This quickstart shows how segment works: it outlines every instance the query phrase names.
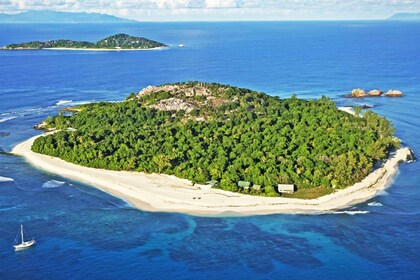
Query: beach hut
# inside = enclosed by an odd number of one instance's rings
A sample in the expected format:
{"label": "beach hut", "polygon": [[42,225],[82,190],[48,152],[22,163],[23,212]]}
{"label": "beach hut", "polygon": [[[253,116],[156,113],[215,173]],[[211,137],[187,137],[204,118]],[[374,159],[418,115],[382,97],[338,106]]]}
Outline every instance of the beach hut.
{"label": "beach hut", "polygon": [[251,184],[251,182],[245,181],[238,181],[237,186],[238,184],[238,187],[248,190],[250,188]]}
{"label": "beach hut", "polygon": [[294,193],[295,189],[294,185],[292,184],[278,184],[277,189],[279,193],[292,193],[290,194]]}

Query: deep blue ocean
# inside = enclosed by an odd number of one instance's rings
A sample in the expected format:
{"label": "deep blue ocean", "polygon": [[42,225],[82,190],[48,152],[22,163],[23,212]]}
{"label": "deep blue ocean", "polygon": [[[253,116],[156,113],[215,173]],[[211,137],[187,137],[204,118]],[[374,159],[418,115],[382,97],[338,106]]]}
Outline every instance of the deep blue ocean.
{"label": "deep blue ocean", "polygon": [[[275,215],[229,218],[196,217],[182,214],[144,212],[133,208],[125,202],[87,185],[36,169],[19,157],[0,153],[0,279],[382,279],[420,279],[420,163],[402,164],[398,175],[390,188],[369,201],[333,214],[313,215]],[[334,99],[339,105],[366,104],[374,106],[373,110],[391,120],[404,144],[420,154],[420,23],[405,23],[378,21],[352,21],[348,22],[263,22],[215,23],[144,23],[124,25],[0,25],[0,45],[34,40],[65,39],[96,41],[117,32],[146,37],[171,45],[167,50],[130,52],[40,51],[0,51],[0,148],[7,152],[16,144],[40,132],[33,129],[34,125],[66,106],[93,101],[118,101],[148,85],[195,80],[225,83],[261,91],[280,97],[318,98],[324,95]],[[350,100],[341,97],[356,87],[367,89],[400,89],[407,95],[402,98],[377,98]],[[29,238],[36,237],[36,247],[17,252],[11,246],[22,222]]]}

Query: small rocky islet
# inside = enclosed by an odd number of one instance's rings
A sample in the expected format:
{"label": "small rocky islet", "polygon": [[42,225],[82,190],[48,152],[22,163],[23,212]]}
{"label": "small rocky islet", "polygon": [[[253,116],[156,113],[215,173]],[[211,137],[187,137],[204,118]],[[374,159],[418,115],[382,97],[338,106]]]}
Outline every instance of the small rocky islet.
{"label": "small rocky islet", "polygon": [[383,96],[388,97],[400,97],[404,96],[403,92],[399,90],[397,90],[391,89],[384,93],[382,90],[376,89],[368,91],[363,90],[365,89],[355,88],[357,89],[353,89],[351,93],[347,95],[347,97],[352,98],[374,97],[379,97]]}

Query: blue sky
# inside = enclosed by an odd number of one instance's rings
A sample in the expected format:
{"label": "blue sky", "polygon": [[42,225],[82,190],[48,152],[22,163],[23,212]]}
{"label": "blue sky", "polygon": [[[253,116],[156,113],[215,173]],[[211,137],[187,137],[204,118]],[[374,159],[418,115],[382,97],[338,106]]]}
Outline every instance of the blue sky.
{"label": "blue sky", "polygon": [[111,14],[117,16],[144,21],[201,20],[334,20],[357,19],[382,19],[388,17],[397,12],[420,12],[420,0],[0,0],[0,12],[15,13],[27,10],[49,10],[81,12],[95,12]]}

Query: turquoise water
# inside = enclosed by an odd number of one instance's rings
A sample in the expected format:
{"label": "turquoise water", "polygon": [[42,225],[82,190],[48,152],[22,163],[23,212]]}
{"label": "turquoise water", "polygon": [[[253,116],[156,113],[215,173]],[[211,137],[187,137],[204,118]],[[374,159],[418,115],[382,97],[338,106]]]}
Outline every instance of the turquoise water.
{"label": "turquoise water", "polygon": [[[403,164],[391,187],[374,199],[334,214],[316,215],[274,215],[234,218],[209,218],[167,213],[153,213],[136,210],[126,203],[89,186],[36,169],[18,157],[0,154],[0,279],[309,279],[419,279],[420,251],[420,163]],[[0,45],[17,42],[64,38],[93,41],[120,32],[143,36],[169,44],[171,48],[159,51],[126,52],[40,51],[0,51],[0,148],[8,152],[16,144],[39,132],[31,128],[48,116],[56,114],[61,107],[87,102],[105,100],[122,100],[131,92],[136,92],[146,86],[179,81],[198,80],[225,83],[262,91],[281,97],[317,98],[323,95],[331,97],[339,104],[367,104],[375,106],[373,110],[394,121],[397,136],[415,151],[420,151],[420,136],[418,111],[420,107],[420,23],[368,22],[276,22],[244,23],[156,23],[121,25],[0,25]],[[355,87],[389,89],[399,89],[407,94],[404,98],[375,98],[349,101],[340,97]],[[28,238],[35,237],[38,243],[35,247],[19,252],[13,250],[12,243],[21,222],[26,227]],[[177,48],[180,42],[187,47]]]}

